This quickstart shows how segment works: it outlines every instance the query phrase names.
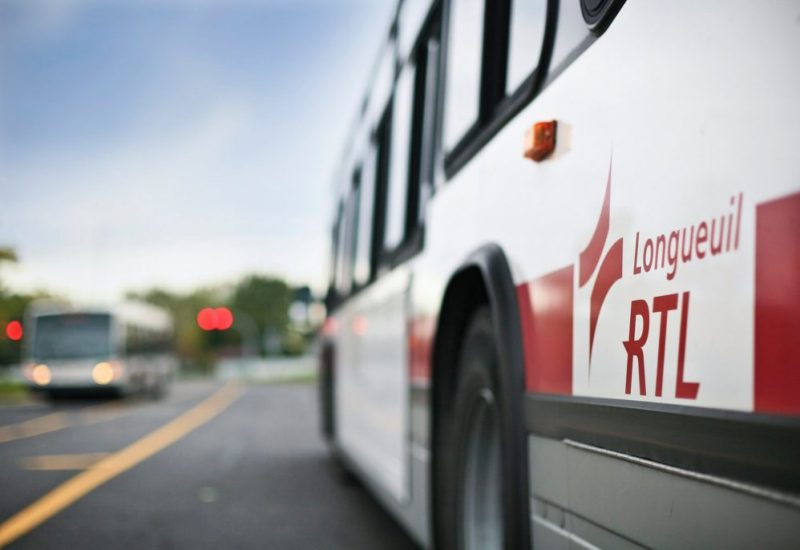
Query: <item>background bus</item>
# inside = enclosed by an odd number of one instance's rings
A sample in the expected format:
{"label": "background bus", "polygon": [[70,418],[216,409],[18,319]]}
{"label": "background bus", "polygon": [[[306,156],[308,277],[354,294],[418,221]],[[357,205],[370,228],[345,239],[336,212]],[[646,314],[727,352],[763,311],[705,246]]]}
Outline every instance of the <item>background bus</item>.
{"label": "background bus", "polygon": [[91,391],[103,391],[124,394],[136,392],[146,392],[154,396],[163,396],[174,375],[176,360],[173,354],[173,324],[168,312],[143,303],[127,302],[113,308],[64,309],[38,305],[31,308],[26,325],[30,327],[24,369],[24,376],[31,389],[51,394],[72,390]]}

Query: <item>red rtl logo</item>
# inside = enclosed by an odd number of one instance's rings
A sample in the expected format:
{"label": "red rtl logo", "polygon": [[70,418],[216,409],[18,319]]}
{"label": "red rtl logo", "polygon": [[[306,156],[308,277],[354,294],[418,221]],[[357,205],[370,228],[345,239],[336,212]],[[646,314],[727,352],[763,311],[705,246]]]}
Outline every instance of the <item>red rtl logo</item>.
{"label": "red rtl logo", "polygon": [[622,276],[623,254],[623,239],[619,238],[613,243],[603,257],[603,253],[608,237],[610,221],[611,177],[611,165],[609,171],[603,204],[594,233],[587,247],[580,253],[579,264],[579,286],[584,287],[596,271],[597,276],[591,290],[590,307],[589,360],[590,366],[596,329],[603,304],[611,288]]}
{"label": "red rtl logo", "polygon": [[[633,367],[634,359],[638,365],[639,395],[646,395],[645,365],[643,348],[648,339],[650,328],[650,308],[646,300],[634,300],[631,305],[629,332],[628,341],[622,341],[627,353],[626,394],[630,394],[632,389]],[[669,312],[678,310],[678,301],[679,295],[675,293],[654,297],[652,308],[653,314],[659,314],[659,328],[655,392],[655,396],[662,397],[664,363]],[[684,380],[685,351],[690,292],[683,292],[680,307],[680,327],[678,349],[678,360],[675,393],[676,398],[696,399],[700,384],[696,382],[688,382]],[[641,319],[641,333],[636,336],[637,319]]]}

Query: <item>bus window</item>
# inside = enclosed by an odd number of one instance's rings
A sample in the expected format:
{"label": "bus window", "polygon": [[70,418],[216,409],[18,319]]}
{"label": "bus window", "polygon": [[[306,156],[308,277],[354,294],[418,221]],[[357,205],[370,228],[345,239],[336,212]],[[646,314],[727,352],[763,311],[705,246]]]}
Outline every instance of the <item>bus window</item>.
{"label": "bus window", "polygon": [[371,252],[373,221],[374,214],[377,155],[376,147],[372,144],[368,151],[361,171],[358,185],[360,190],[359,195],[360,203],[358,208],[359,214],[357,242],[355,252],[354,285],[360,287],[368,283],[372,275]]}
{"label": "bus window", "polygon": [[130,324],[126,324],[124,327],[125,353],[129,355],[139,353],[142,347],[141,336],[141,330],[137,326]]}
{"label": "bus window", "polygon": [[407,59],[412,49],[430,7],[430,0],[406,0],[402,2],[398,16],[398,35],[397,42],[399,56],[402,62]]}
{"label": "bus window", "polygon": [[361,195],[360,169],[353,176],[353,190],[350,199],[350,207],[348,215],[349,223],[347,256],[348,262],[348,273],[347,280],[351,291],[356,287],[354,278],[356,254],[359,238],[359,214]]}
{"label": "bus window", "polygon": [[[542,47],[545,31],[547,8],[547,0],[512,0],[509,36],[508,66],[506,84],[506,94],[512,94],[537,67]],[[570,2],[577,5],[577,2]]]}
{"label": "bus window", "polygon": [[106,357],[112,354],[111,323],[110,316],[106,314],[63,314],[40,316],[36,321],[33,356],[38,360],[66,359],[100,357]]}
{"label": "bus window", "polygon": [[128,323],[124,325],[125,343],[125,352],[127,355],[148,354],[165,353],[170,351],[169,333],[164,331],[146,327],[133,323]]}
{"label": "bus window", "polygon": [[437,117],[435,111],[436,89],[439,49],[439,21],[437,12],[423,30],[407,66],[400,73],[391,106],[391,137],[389,141],[388,176],[378,201],[385,200],[385,225],[381,225],[382,221],[376,221],[379,230],[383,232],[384,238],[377,241],[383,245],[384,260],[388,256],[389,264],[396,264],[417,253],[421,246],[422,213],[426,198],[430,195],[432,183],[434,136]]}
{"label": "bus window", "polygon": [[349,266],[350,250],[347,243],[351,240],[352,228],[352,194],[350,194],[344,203],[339,235],[338,252],[338,262],[337,285],[338,293],[340,297],[344,297],[348,295],[350,290],[350,278]]}
{"label": "bus window", "polygon": [[384,46],[374,77],[371,91],[369,97],[365,116],[367,120],[376,120],[384,112],[391,95],[392,87],[396,74],[396,51],[394,39],[390,39]]}
{"label": "bus window", "polygon": [[481,61],[482,53],[485,0],[455,0],[450,3],[447,55],[444,126],[444,144],[447,152],[451,151],[471,126],[478,121],[480,106]]}
{"label": "bus window", "polygon": [[436,20],[429,32],[428,41],[420,44],[420,50],[417,54],[417,73],[414,109],[414,121],[412,143],[411,178],[407,224],[409,228],[419,227],[422,221],[424,206],[432,192],[433,180],[434,137],[436,129],[436,90],[438,81],[439,53],[439,26]]}
{"label": "bus window", "polygon": [[391,146],[386,217],[386,229],[384,241],[384,246],[387,251],[394,250],[405,239],[407,201],[409,178],[409,156],[411,137],[413,102],[414,80],[415,71],[413,67],[408,67],[402,72],[397,84],[393,104]]}
{"label": "bus window", "polygon": [[335,305],[335,292],[337,288],[337,278],[339,262],[340,262],[339,251],[340,236],[342,224],[342,206],[339,202],[336,212],[333,230],[331,234],[331,251],[329,271],[330,276],[329,283],[329,293],[326,299],[326,307],[330,309]]}

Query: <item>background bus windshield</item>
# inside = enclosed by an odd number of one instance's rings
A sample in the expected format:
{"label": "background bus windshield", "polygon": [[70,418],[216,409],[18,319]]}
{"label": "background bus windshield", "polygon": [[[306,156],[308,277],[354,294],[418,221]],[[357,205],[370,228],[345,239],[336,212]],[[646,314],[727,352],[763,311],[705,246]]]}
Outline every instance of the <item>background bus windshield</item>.
{"label": "background bus windshield", "polygon": [[38,359],[91,357],[108,355],[111,351],[110,340],[110,317],[105,314],[72,314],[68,315],[53,315],[39,317],[36,324],[34,354]]}

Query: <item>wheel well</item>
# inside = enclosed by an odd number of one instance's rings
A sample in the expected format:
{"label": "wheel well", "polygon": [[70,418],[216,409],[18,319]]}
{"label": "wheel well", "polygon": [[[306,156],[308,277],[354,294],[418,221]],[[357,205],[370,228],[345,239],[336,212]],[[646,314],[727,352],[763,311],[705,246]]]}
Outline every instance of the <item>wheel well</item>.
{"label": "wheel well", "polygon": [[[461,270],[451,281],[445,293],[441,310],[442,314],[439,319],[434,346],[432,367],[432,411],[440,411],[448,409],[455,390],[455,384],[457,380],[458,356],[464,332],[473,313],[479,308],[489,303],[489,298],[483,274],[478,266],[470,266]],[[437,430],[434,419],[433,434],[435,441]]]}
{"label": "wheel well", "polygon": [[[442,302],[432,356],[431,399],[431,441],[432,457],[430,487],[434,541],[439,538],[437,531],[437,488],[440,482],[437,476],[437,456],[441,456],[440,447],[443,443],[442,430],[446,417],[451,411],[459,377],[458,368],[462,339],[472,315],[480,307],[489,306],[498,343],[500,366],[499,378],[501,389],[509,398],[505,411],[512,433],[522,433],[522,397],[524,389],[524,359],[522,353],[522,339],[516,290],[506,257],[497,245],[488,245],[476,251],[448,283]],[[514,457],[513,469],[523,486],[527,488],[527,448],[524,441],[519,441],[511,453]],[[519,509],[525,512],[519,521],[520,540],[528,540],[528,494],[519,493]]]}
{"label": "wheel well", "polygon": [[438,450],[443,443],[442,433],[443,418],[452,407],[456,389],[461,342],[470,319],[476,310],[490,302],[483,274],[478,266],[472,265],[461,270],[450,282],[445,293],[438,322],[432,358],[431,433],[432,460],[430,485],[431,489],[431,512],[434,540],[439,539],[440,534],[435,531],[440,522],[437,516],[439,508],[437,501],[439,497],[437,471],[437,463],[443,452]]}

